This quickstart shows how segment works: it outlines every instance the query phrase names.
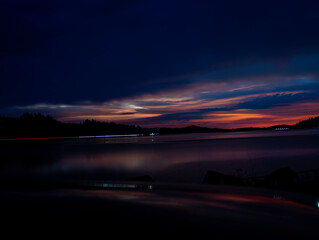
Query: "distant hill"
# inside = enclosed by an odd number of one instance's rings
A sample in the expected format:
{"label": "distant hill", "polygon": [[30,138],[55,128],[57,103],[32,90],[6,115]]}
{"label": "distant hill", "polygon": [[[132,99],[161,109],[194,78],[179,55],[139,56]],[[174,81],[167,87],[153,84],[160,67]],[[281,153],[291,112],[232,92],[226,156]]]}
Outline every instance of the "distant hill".
{"label": "distant hill", "polygon": [[225,129],[211,128],[203,127],[192,125],[190,126],[178,128],[150,128],[147,130],[160,134],[172,134],[191,133],[200,133],[209,132],[213,132],[230,131]]}
{"label": "distant hill", "polygon": [[245,128],[238,128],[228,129],[214,128],[202,127],[194,125],[192,125],[190,126],[178,128],[148,128],[149,132],[154,132],[160,134],[172,134],[191,133],[198,133],[217,132],[225,132],[244,131],[249,131],[265,129],[266,128],[251,128],[253,127]]}

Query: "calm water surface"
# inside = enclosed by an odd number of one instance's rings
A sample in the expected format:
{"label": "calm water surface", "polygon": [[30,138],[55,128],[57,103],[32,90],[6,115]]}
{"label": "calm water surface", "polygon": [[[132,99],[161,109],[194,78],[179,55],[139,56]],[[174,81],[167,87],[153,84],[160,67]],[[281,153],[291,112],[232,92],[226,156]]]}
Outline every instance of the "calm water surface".
{"label": "calm water surface", "polygon": [[0,168],[1,178],[24,178],[47,179],[106,180],[124,180],[128,178],[147,174],[153,177],[154,181],[169,182],[201,182],[207,170],[214,170],[229,174],[240,174],[246,176],[262,176],[280,167],[290,167],[295,171],[309,170],[319,168],[319,129],[311,130],[269,131],[234,132],[230,133],[210,133],[166,135],[104,139],[92,139],[70,140],[59,142],[44,141],[40,142],[13,142],[0,145]]}

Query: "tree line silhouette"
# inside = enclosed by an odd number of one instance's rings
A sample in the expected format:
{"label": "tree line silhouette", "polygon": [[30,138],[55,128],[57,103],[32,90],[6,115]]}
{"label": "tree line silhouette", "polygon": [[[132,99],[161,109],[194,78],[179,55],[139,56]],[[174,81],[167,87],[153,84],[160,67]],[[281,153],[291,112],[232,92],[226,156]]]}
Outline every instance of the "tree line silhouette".
{"label": "tree line silhouette", "polygon": [[102,122],[94,120],[86,120],[80,123],[63,123],[55,119],[49,115],[43,115],[39,113],[32,114],[30,113],[25,113],[17,118],[4,117],[0,117],[0,137],[4,138],[9,137],[55,137],[59,136],[63,137],[76,136],[99,135],[114,134],[142,134],[143,130],[140,126],[120,124],[117,124],[113,122]]}
{"label": "tree line silhouette", "polygon": [[[148,135],[152,132],[160,134],[170,134],[191,133],[214,132],[244,131],[266,129],[274,129],[274,127],[264,128],[246,128],[228,129],[210,128],[195,126],[194,125],[186,127],[176,128],[143,128],[138,125],[133,125],[119,124],[112,122],[104,122],[93,120],[88,120],[78,123],[64,123],[59,121],[48,115],[44,115],[40,113],[25,113],[18,118],[6,117],[0,117],[0,138],[25,137],[58,137],[81,136],[95,135],[118,134],[144,134]],[[285,125],[291,129],[314,128],[319,128],[319,117],[311,118],[299,122],[294,125]]]}
{"label": "tree line silhouette", "polygon": [[293,126],[293,128],[299,129],[306,128],[319,128],[319,116],[313,118],[309,118],[306,120],[300,121],[300,122]]}

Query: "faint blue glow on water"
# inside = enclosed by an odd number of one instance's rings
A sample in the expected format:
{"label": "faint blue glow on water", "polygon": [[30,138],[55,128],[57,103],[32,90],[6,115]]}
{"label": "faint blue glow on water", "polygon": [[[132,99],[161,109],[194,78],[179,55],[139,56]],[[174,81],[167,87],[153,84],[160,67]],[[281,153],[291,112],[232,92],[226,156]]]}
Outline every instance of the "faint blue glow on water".
{"label": "faint blue glow on water", "polygon": [[[118,183],[94,183],[92,186],[96,188],[114,189],[119,189],[124,190],[135,189],[148,190],[152,190],[153,188],[153,186],[149,184],[136,184]],[[88,186],[90,186],[89,184]]]}
{"label": "faint blue glow on water", "polygon": [[[102,187],[107,188],[133,188],[131,189],[137,188],[137,185],[135,184],[117,184],[109,183],[108,183],[101,184]],[[99,185],[95,185],[98,186],[99,186]]]}

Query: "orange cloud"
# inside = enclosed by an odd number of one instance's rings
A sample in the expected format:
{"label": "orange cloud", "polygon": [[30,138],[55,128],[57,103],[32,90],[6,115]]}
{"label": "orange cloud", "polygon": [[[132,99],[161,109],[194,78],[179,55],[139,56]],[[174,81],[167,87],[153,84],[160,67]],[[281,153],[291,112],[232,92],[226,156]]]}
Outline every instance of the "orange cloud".
{"label": "orange cloud", "polygon": [[310,117],[315,117],[319,115],[319,102],[297,102],[299,103],[294,103],[288,106],[283,106],[275,107],[268,109],[238,109],[231,111],[219,111],[215,113],[208,114],[207,113],[203,119],[190,120],[188,124],[197,124],[202,126],[215,127],[231,128],[250,127],[267,127],[275,125],[286,124],[294,124]]}

